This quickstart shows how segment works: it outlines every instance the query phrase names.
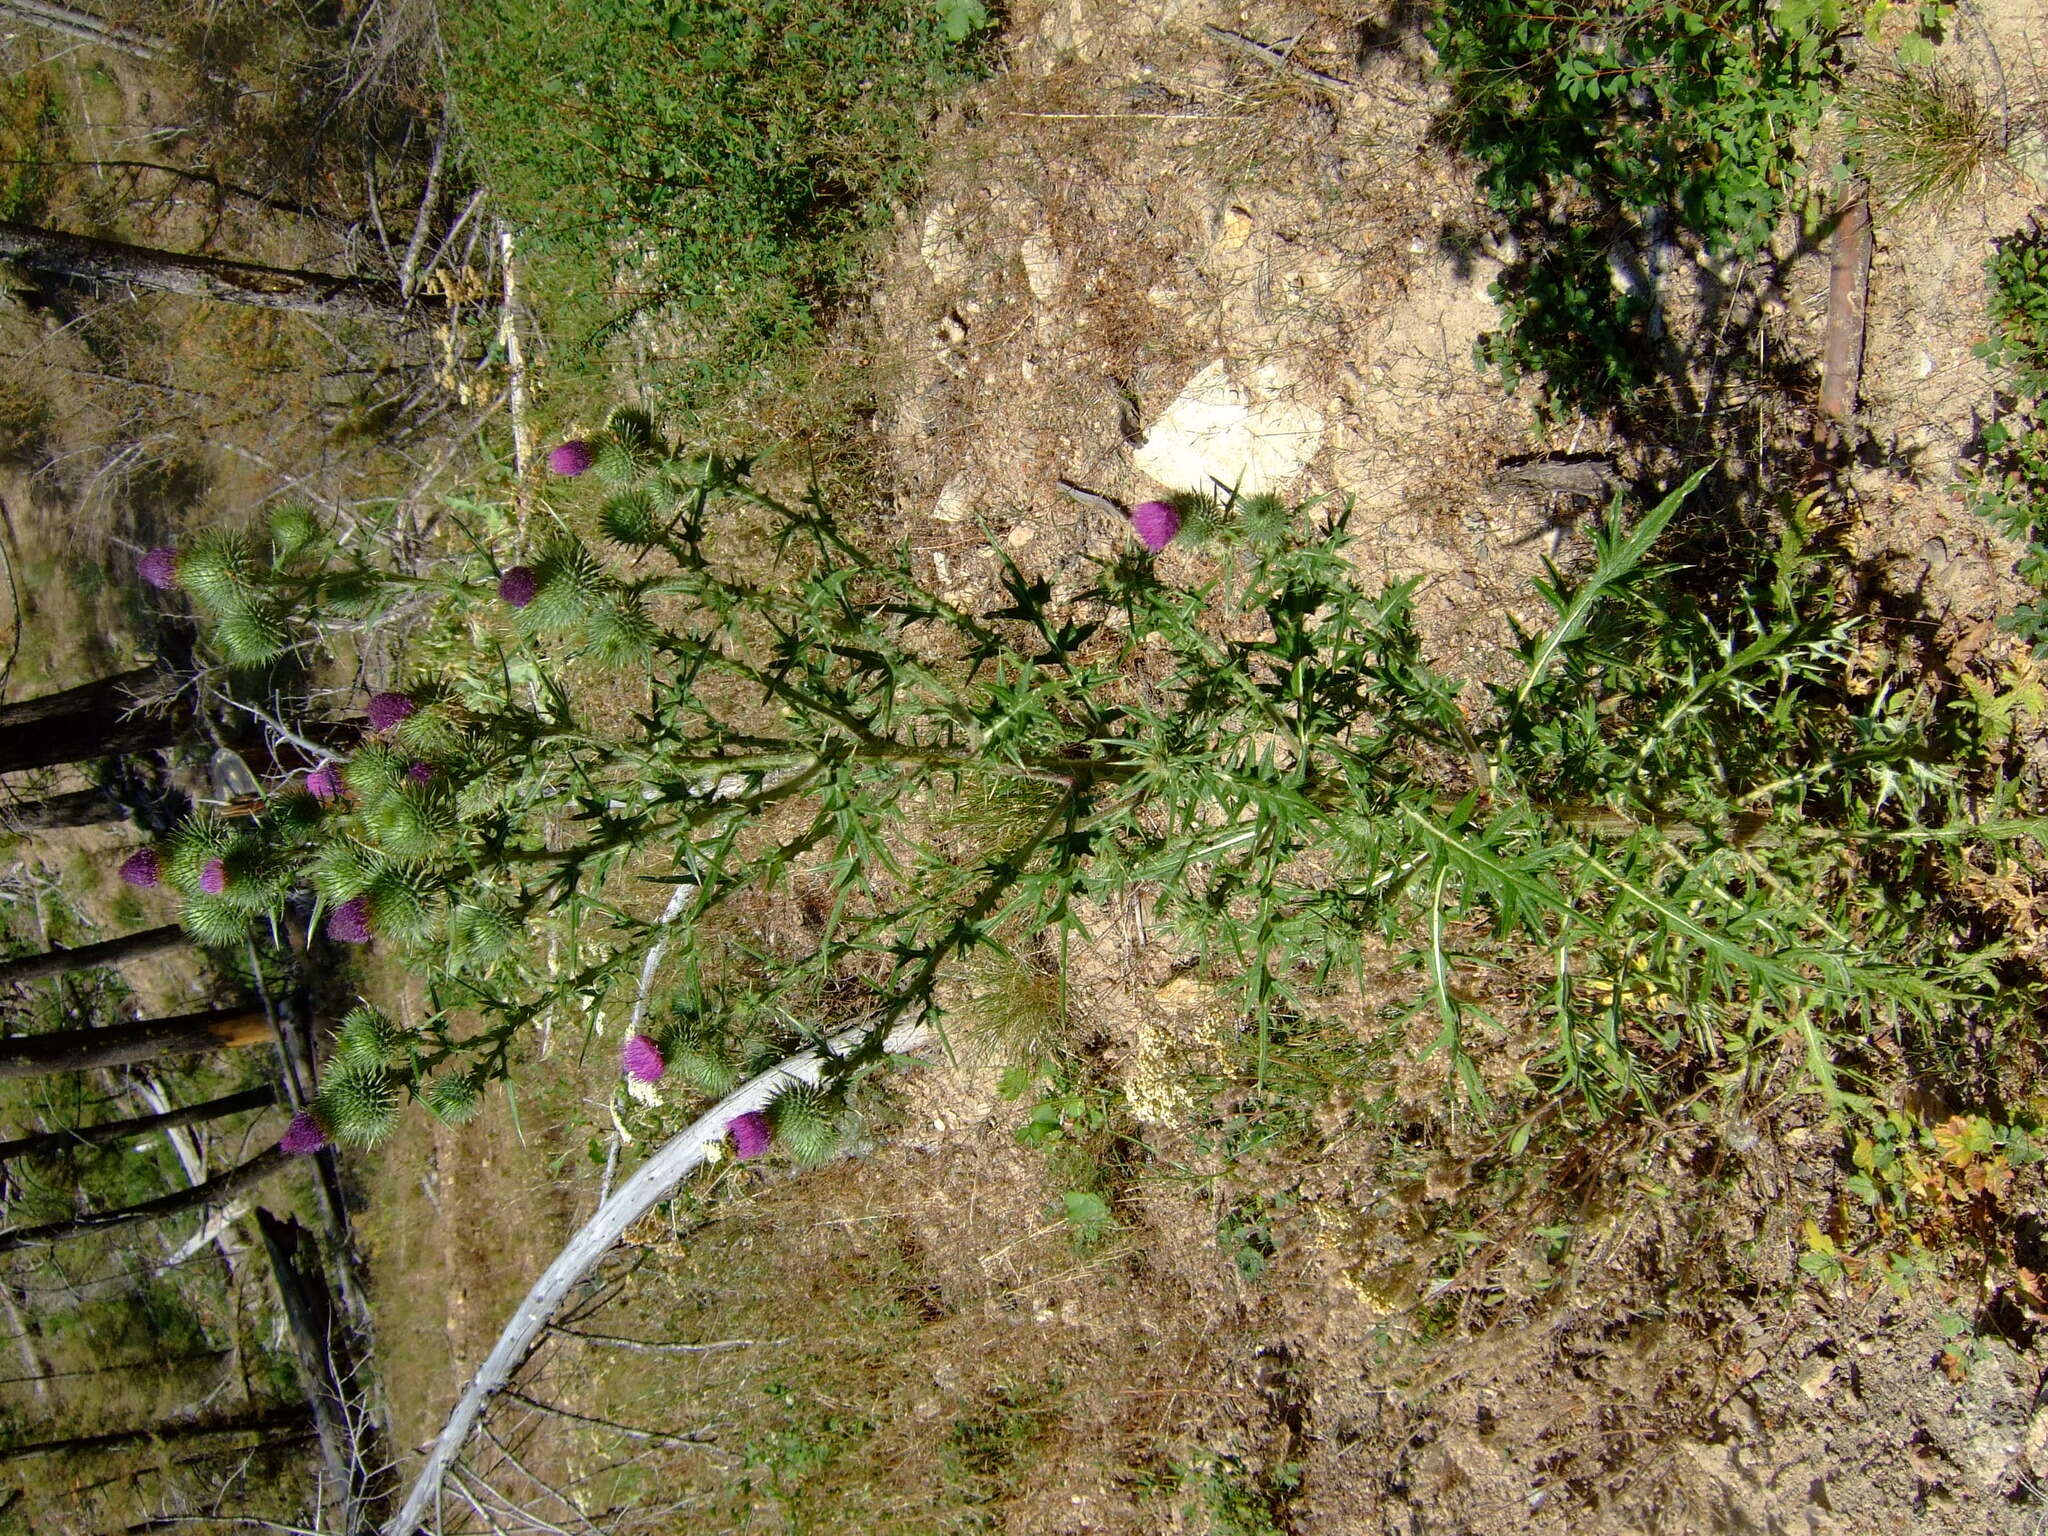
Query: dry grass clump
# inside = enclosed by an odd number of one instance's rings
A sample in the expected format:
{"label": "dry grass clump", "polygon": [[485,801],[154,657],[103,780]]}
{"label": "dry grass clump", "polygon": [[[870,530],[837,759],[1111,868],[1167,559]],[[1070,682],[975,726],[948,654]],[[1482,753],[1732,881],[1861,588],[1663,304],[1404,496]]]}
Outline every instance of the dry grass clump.
{"label": "dry grass clump", "polygon": [[1981,188],[2006,154],[2006,128],[2000,116],[1980,96],[1974,85],[1955,68],[1940,62],[1931,65],[1886,67],[1860,73],[1848,96],[1856,126],[1851,141],[1878,206],[1897,212],[1920,209],[1937,214],[1951,213],[1968,195]]}

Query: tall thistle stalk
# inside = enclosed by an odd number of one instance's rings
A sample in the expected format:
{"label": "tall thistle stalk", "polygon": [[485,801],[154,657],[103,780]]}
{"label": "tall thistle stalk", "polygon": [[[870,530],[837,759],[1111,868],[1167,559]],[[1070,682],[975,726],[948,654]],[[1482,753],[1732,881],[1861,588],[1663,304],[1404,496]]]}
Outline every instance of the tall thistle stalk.
{"label": "tall thistle stalk", "polygon": [[[1793,519],[1776,556],[1718,613],[1679,600],[1668,568],[1648,559],[1694,481],[1630,524],[1616,507],[1587,572],[1538,584],[1556,620],[1523,644],[1523,675],[1482,704],[1423,660],[1405,585],[1368,592],[1349,560],[1345,512],[1219,521],[1207,579],[1178,586],[1139,547],[1101,565],[1097,587],[1068,605],[1006,560],[1006,607],[971,615],[926,588],[905,551],[850,538],[821,499],[781,500],[756,484],[745,461],[680,454],[644,417],[626,413],[560,463],[604,484],[594,519],[612,553],[557,532],[515,564],[478,557],[434,588],[445,633],[468,636],[431,678],[374,698],[361,746],[248,821],[195,818],[168,838],[161,866],[200,938],[226,938],[310,888],[334,937],[391,944],[419,962],[441,1011],[405,1036],[358,1021],[339,1092],[322,1103],[335,1135],[371,1141],[407,1094],[458,1120],[510,1065],[514,1039],[559,1002],[599,1008],[629,989],[650,943],[669,944],[667,1017],[629,1044],[628,1073],[647,1082],[669,1070],[711,1095],[796,1035],[864,1026],[822,1094],[745,1130],[817,1156],[834,1089],[879,1062],[889,1030],[916,1017],[941,1024],[940,983],[964,961],[1081,928],[1080,909],[1146,890],[1169,939],[1236,986],[1258,1040],[1390,951],[1410,955],[1451,1078],[1485,1101],[1469,1038],[1496,1023],[1462,978],[1476,967],[1535,973],[1526,1006],[1555,1025],[1557,1046],[1526,1070],[1604,1110],[1682,1058],[1736,1064],[1793,1039],[1830,1096],[1854,1099],[1835,1046],[1883,1017],[1935,1018],[1990,989],[1987,958],[1922,935],[1868,891],[1873,842],[1944,795],[1919,723],[1878,701],[1859,710],[1840,686],[1848,642]],[[233,660],[258,613],[265,646],[310,644],[342,592],[356,608],[397,578],[342,557],[314,531],[267,562],[217,541],[170,563],[215,617],[214,642]],[[602,731],[583,718],[565,676],[606,668],[647,692],[630,730]],[[621,904],[623,877],[688,886],[684,910],[656,923]],[[773,894],[800,896],[805,922],[768,931],[747,915]],[[569,966],[550,971],[528,937],[542,923],[571,939]],[[458,1039],[449,1012],[461,1006],[488,1022]]]}

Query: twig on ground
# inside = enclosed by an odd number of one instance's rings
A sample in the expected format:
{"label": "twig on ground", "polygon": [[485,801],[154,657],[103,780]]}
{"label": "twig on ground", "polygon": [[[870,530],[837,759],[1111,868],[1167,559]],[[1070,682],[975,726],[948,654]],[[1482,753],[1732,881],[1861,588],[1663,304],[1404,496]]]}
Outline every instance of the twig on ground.
{"label": "twig on ground", "polygon": [[1276,48],[1234,31],[1204,23],[1204,31],[1213,37],[1248,54],[1271,67],[1292,73],[1317,86],[1348,98],[1356,95],[1358,88],[1355,84],[1306,65],[1291,57],[1291,42],[1287,49]]}

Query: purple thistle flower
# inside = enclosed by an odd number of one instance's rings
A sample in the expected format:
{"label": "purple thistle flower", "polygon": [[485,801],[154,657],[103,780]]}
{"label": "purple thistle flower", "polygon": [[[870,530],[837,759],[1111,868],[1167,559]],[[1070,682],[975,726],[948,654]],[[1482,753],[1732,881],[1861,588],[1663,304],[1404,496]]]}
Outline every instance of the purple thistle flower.
{"label": "purple thistle flower", "polygon": [[1181,522],[1180,515],[1170,504],[1159,501],[1145,501],[1131,508],[1130,519],[1134,533],[1149,551],[1156,554],[1164,549],[1180,530]]}
{"label": "purple thistle flower", "polygon": [[748,1111],[735,1117],[727,1126],[737,1155],[741,1160],[758,1156],[768,1151],[773,1138],[772,1126],[767,1116],[760,1111]]}
{"label": "purple thistle flower", "polygon": [[305,791],[319,801],[330,801],[342,798],[345,792],[345,786],[340,772],[333,764],[326,764],[308,773],[304,782]]}
{"label": "purple thistle flower", "polygon": [[162,873],[160,857],[154,848],[145,847],[131,854],[119,867],[120,878],[129,885],[140,888],[156,887],[160,882]]}
{"label": "purple thistle flower", "polygon": [[201,891],[207,894],[216,895],[223,893],[228,886],[228,873],[223,859],[216,858],[206,862],[200,872],[198,883]]}
{"label": "purple thistle flower", "polygon": [[407,767],[406,774],[409,781],[416,785],[424,785],[432,782],[436,775],[436,769],[430,764],[420,761],[414,761]]}
{"label": "purple thistle flower", "polygon": [[371,730],[381,733],[390,730],[414,714],[418,707],[416,701],[406,694],[392,691],[374,693],[368,701],[367,712]]}
{"label": "purple thistle flower", "polygon": [[159,546],[150,549],[139,558],[137,564],[138,575],[147,583],[160,590],[170,590],[176,586],[177,551],[169,546]]}
{"label": "purple thistle flower", "polygon": [[358,896],[336,906],[330,915],[327,927],[328,936],[339,942],[358,944],[369,942],[373,936],[370,919],[370,905],[367,897]]}
{"label": "purple thistle flower", "polygon": [[589,443],[580,439],[572,439],[562,443],[549,452],[548,459],[549,468],[556,474],[566,477],[576,477],[588,470],[594,461],[595,455]]}
{"label": "purple thistle flower", "polygon": [[642,1083],[656,1083],[665,1075],[666,1066],[664,1056],[656,1042],[646,1034],[634,1034],[625,1041],[621,1053],[622,1072],[629,1078]]}
{"label": "purple thistle flower", "polygon": [[538,590],[538,579],[530,567],[519,565],[509,568],[504,572],[498,585],[498,594],[503,601],[515,609],[524,609],[534,600]]}
{"label": "purple thistle flower", "polygon": [[278,1144],[280,1149],[291,1155],[302,1156],[318,1153],[329,1145],[328,1134],[317,1118],[308,1111],[300,1110],[294,1114]]}

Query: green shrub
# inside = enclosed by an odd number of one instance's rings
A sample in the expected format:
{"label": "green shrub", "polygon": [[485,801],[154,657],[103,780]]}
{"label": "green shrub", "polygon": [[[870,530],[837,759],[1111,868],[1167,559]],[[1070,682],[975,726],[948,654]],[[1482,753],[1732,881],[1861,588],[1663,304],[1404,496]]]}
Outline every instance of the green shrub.
{"label": "green shrub", "polygon": [[[1981,460],[1969,479],[1974,506],[2009,535],[2027,545],[2019,571],[2038,588],[2048,589],[2048,455],[2048,233],[2038,224],[2001,242],[1986,267],[1990,281],[1989,334],[1974,350],[2004,374],[2003,409],[1983,431],[1979,445]],[[2048,644],[2048,598],[2021,606],[2004,623],[2038,647]]]}
{"label": "green shrub", "polygon": [[858,280],[867,235],[907,191],[932,102],[973,73],[978,53],[932,4],[903,0],[857,5],[841,0],[594,0],[491,0],[451,8],[445,18],[459,112],[479,168],[506,209],[530,234],[537,290],[563,329],[600,338],[642,314],[677,317],[694,342],[663,384],[679,407],[709,402],[814,335],[821,311]]}

